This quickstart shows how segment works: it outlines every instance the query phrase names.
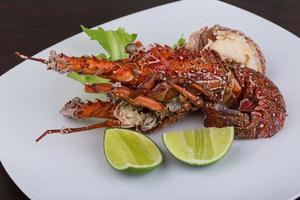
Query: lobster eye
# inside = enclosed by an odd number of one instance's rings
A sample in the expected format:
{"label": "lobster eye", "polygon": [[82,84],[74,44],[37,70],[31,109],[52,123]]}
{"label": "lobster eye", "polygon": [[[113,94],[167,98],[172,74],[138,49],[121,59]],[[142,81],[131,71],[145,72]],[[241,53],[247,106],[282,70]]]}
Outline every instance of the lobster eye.
{"label": "lobster eye", "polygon": [[228,79],[228,76],[224,76],[221,78],[225,81],[229,80]]}

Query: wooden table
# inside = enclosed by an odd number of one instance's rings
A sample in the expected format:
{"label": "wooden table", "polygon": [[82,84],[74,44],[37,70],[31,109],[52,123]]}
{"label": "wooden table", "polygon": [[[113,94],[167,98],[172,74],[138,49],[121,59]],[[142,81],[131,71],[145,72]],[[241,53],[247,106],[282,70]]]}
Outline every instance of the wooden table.
{"label": "wooden table", "polygon": [[[78,0],[68,0],[64,1],[56,0],[46,1],[48,0],[21,0],[13,2],[9,0],[1,0],[0,7],[0,22],[1,26],[0,39],[0,50],[1,60],[0,75],[4,73],[22,61],[14,56],[14,50],[21,49],[30,56],[56,43],[81,31],[79,25],[82,24],[88,27],[92,27],[116,18],[148,8],[174,1],[175,0]],[[285,28],[300,37],[300,0],[225,0],[224,1],[245,9],[263,17]],[[14,183],[7,174],[0,163],[0,200],[12,199],[28,199]]]}

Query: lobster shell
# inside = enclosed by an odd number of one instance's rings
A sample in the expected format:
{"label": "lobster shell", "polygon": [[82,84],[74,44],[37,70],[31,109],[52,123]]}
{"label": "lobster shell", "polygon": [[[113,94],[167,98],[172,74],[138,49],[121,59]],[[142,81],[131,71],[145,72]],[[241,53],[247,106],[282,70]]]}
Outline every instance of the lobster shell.
{"label": "lobster shell", "polygon": [[200,30],[193,33],[190,36],[187,46],[188,47],[195,50],[199,52],[205,48],[207,49],[211,49],[218,52],[223,59],[229,59],[235,62],[246,65],[246,66],[262,73],[265,73],[266,69],[266,61],[262,52],[259,46],[250,38],[240,31],[217,25],[210,28],[206,27],[201,28]]}

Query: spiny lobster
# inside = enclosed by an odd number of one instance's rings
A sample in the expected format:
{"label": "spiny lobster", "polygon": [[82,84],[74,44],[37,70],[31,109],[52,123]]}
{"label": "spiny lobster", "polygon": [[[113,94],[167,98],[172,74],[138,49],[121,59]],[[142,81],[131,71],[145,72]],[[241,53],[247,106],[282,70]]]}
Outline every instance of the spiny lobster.
{"label": "spiny lobster", "polygon": [[110,79],[111,83],[102,83],[91,85],[85,85],[85,91],[91,93],[99,93],[106,92],[109,100],[105,102],[100,100],[83,102],[78,97],[70,101],[62,108],[61,113],[68,118],[83,119],[90,117],[105,118],[106,121],[86,127],[48,130],[36,140],[38,141],[48,134],[59,133],[65,134],[104,127],[113,127],[134,128],[144,132],[148,132],[174,122],[183,117],[186,112],[200,110],[205,114],[204,126],[214,127],[235,126],[236,138],[249,139],[271,137],[283,127],[286,115],[286,109],[284,99],[278,88],[264,75],[241,64],[222,59],[216,51],[205,49],[198,51],[183,46],[178,47],[174,50],[169,47],[156,44],[150,46],[146,49],[137,42],[134,50],[126,60],[112,61],[97,58],[93,56],[71,57],[51,51],[49,59],[47,60],[28,57],[17,52],[18,56],[24,59],[36,60],[45,64],[51,69],[60,73],[75,72],[82,74],[90,74]]}

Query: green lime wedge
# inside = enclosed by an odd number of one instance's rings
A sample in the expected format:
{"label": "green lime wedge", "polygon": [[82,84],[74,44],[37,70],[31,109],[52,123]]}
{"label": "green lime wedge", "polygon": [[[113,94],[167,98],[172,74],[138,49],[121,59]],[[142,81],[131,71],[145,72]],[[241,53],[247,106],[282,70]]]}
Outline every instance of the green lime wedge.
{"label": "green lime wedge", "polygon": [[142,173],[147,172],[157,167],[162,161],[162,155],[156,144],[152,140],[145,136],[132,130],[115,128],[109,128],[111,129],[106,129],[104,137],[104,150],[106,158],[109,164],[115,169],[122,171],[138,173]]}
{"label": "green lime wedge", "polygon": [[180,131],[182,132],[176,131],[172,132],[163,134],[163,141],[165,145],[168,150],[174,157],[183,162],[192,165],[201,166],[210,164],[215,162],[221,159],[227,152],[230,148],[234,138],[234,127],[226,127],[224,128],[208,128]]}

